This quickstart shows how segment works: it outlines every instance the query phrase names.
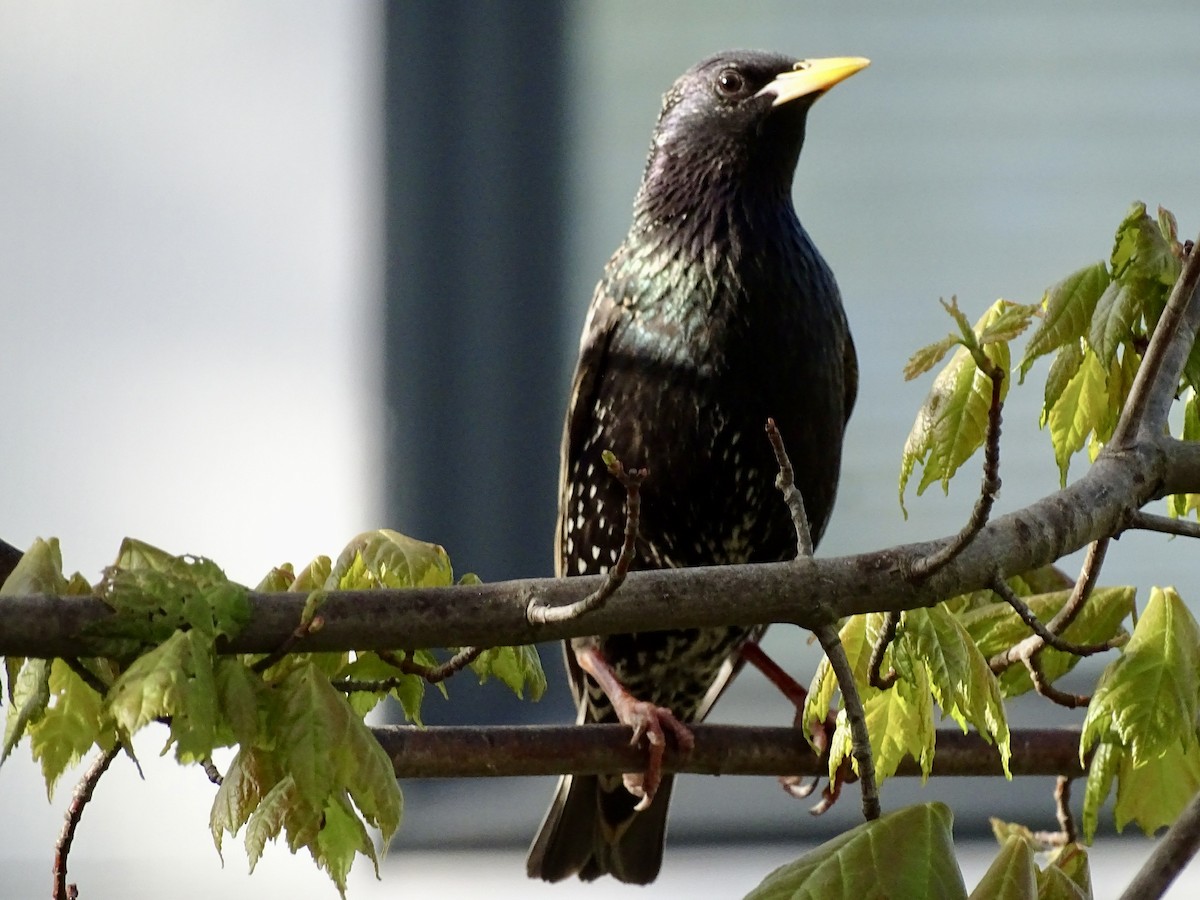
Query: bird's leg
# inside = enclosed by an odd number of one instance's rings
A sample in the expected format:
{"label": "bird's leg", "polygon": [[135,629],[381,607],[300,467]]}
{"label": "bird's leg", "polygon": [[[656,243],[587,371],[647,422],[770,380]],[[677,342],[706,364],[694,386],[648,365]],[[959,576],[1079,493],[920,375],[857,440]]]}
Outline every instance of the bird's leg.
{"label": "bird's leg", "polygon": [[[742,658],[761,672],[795,707],[793,725],[800,728],[803,724],[802,717],[808,695],[808,691],[766,654],[757,641],[748,641],[739,648]],[[795,797],[802,798],[809,796],[819,784],[819,777],[806,783],[802,776],[780,776],[780,783],[785,792]],[[830,715],[825,722],[812,726],[812,742],[816,751],[822,755],[826,752],[835,727],[834,719]]]}
{"label": "bird's leg", "polygon": [[648,757],[645,771],[640,773],[626,773],[623,777],[623,784],[629,792],[640,799],[635,809],[640,811],[649,807],[661,781],[663,759],[666,745],[665,732],[671,732],[679,749],[689,753],[695,743],[690,729],[676,718],[670,709],[637,699],[624,686],[599,649],[593,646],[575,647],[576,659],[582,669],[592,677],[609,699],[619,721],[633,729],[631,744],[638,744],[644,737],[647,743]]}

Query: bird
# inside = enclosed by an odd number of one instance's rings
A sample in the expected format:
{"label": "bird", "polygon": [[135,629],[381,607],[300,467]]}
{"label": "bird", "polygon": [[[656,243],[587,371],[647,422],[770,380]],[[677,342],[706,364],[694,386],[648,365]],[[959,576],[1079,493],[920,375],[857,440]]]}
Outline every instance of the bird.
{"label": "bird", "polygon": [[[559,576],[603,574],[616,564],[624,538],[626,489],[607,469],[602,455],[608,450],[626,466],[647,467],[632,570],[779,561],[796,555],[796,529],[775,488],[777,461],[763,428],[774,417],[793,465],[814,541],[821,538],[835,500],[845,427],[856,397],[858,373],[854,344],[834,276],[796,217],[791,189],[811,105],[828,89],[869,65],[860,57],[802,60],[774,53],[741,50],[710,55],[683,74],[664,95],[627,236],[606,265],[586,315],[562,439],[555,569]],[[528,875],[550,881],[611,875],[623,882],[649,884],[661,870],[672,776],[657,771],[667,736],[686,751],[692,742],[687,724],[702,721],[740,667],[739,649],[762,628],[731,626],[587,637],[564,642],[566,665],[580,723],[625,722],[650,743],[646,773],[563,776],[527,859]]]}

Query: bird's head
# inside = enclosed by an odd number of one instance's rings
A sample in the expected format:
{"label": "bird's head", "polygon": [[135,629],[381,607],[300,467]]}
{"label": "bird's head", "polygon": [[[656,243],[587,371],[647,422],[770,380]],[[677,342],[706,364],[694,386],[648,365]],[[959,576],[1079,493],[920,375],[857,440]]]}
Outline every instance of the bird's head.
{"label": "bird's head", "polygon": [[644,176],[642,191],[644,201],[663,191],[677,201],[718,190],[766,188],[787,193],[804,138],[807,110],[829,88],[867,66],[869,61],[858,57],[800,60],[777,54],[754,51],[729,51],[704,59],[682,75],[665,95]]}

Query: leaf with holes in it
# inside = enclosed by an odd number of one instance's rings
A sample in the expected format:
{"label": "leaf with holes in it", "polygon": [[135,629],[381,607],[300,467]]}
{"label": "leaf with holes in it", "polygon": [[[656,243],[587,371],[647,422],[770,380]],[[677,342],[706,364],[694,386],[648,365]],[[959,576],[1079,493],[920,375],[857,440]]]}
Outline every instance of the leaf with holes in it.
{"label": "leaf with holes in it", "polygon": [[1142,765],[1156,759],[1172,745],[1195,738],[1200,683],[1200,628],[1174,589],[1155,587],[1123,653],[1106,668],[1095,689],[1082,730],[1080,748],[1081,761],[1098,741],[1117,743],[1129,750],[1134,765]]}
{"label": "leaf with holes in it", "polygon": [[[919,496],[934,482],[941,482],[944,491],[948,493],[949,482],[959,467],[981,447],[985,439],[993,387],[991,378],[978,367],[975,357],[964,347],[960,347],[936,378],[915,420],[904,447],[899,482],[899,500],[903,511],[905,488],[918,462],[924,469],[917,490]],[[983,346],[981,353],[1007,377],[1010,361],[1008,344],[1001,340]],[[980,333],[1002,316],[1009,303],[998,300],[974,326],[975,333]],[[1008,380],[1005,376],[1000,386],[1001,403],[1007,394]]]}
{"label": "leaf with holes in it", "polygon": [[1114,278],[1126,280],[1139,279],[1153,280],[1165,286],[1174,285],[1182,264],[1175,255],[1173,246],[1164,235],[1163,230],[1148,214],[1144,203],[1136,202],[1117,230],[1110,262]]}
{"label": "leaf with holes in it", "polygon": [[953,818],[950,809],[940,802],[903,807],[874,821],[860,824],[774,871],[746,896],[746,900],[834,900],[838,898],[894,897],[899,898],[938,898],[948,900],[967,897],[965,887],[954,853],[951,832]]}
{"label": "leaf with holes in it", "polygon": [[1030,339],[1020,367],[1022,381],[1036,359],[1086,335],[1098,301],[1111,281],[1106,265],[1101,261],[1080,269],[1048,288],[1043,297],[1044,317],[1040,325]]}

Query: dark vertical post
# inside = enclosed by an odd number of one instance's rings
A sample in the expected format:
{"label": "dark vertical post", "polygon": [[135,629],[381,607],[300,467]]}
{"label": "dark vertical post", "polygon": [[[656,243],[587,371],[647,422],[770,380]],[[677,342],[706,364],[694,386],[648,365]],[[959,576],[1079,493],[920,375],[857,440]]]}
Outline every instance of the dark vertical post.
{"label": "dark vertical post", "polygon": [[565,388],[560,382],[564,210],[565,8],[561,3],[490,3],[444,0],[436,3],[386,3],[386,331],[385,335],[386,461],[387,520],[401,531],[446,545],[457,571],[474,570],[487,581],[550,573],[559,432]]}

